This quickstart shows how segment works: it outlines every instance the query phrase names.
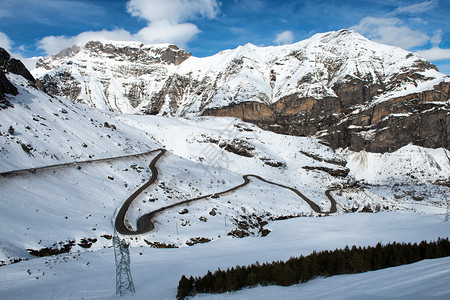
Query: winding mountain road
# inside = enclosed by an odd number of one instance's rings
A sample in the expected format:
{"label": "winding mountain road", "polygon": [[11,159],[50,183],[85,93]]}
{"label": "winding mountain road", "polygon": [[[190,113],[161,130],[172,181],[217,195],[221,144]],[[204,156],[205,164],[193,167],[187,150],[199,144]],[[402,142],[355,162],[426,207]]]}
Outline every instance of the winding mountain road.
{"label": "winding mountain road", "polygon": [[136,157],[136,158],[156,152],[157,150],[151,150],[145,152],[120,156],[111,157],[81,161],[77,161],[58,164],[50,165],[39,167],[8,171],[0,172],[0,176],[7,177],[15,176],[30,173],[34,174],[39,171],[44,171],[54,169],[69,167],[79,167],[83,165],[101,162],[113,160],[118,160],[132,157]]}
{"label": "winding mountain road", "polygon": [[134,235],[143,234],[152,231],[155,227],[152,219],[157,215],[164,211],[196,201],[208,198],[214,196],[218,196],[235,191],[245,186],[251,182],[250,177],[253,177],[267,183],[291,190],[293,192],[303,199],[316,213],[327,214],[335,213],[337,211],[336,202],[330,194],[331,190],[328,190],[324,193],[331,202],[330,211],[323,211],[318,205],[296,189],[291,187],[270,181],[257,175],[251,174],[243,175],[244,182],[241,184],[224,191],[216,193],[201,196],[172,204],[158,209],[143,215],[137,221],[137,230],[133,230],[127,227],[125,223],[125,216],[132,202],[147,188],[157,180],[158,172],[156,165],[157,161],[165,154],[166,150],[164,149],[158,149],[150,152],[155,152],[159,151],[159,153],[151,162],[149,166],[152,173],[152,175],[148,182],[147,182],[132,194],[124,203],[117,214],[115,222],[115,227],[118,232],[125,235]]}

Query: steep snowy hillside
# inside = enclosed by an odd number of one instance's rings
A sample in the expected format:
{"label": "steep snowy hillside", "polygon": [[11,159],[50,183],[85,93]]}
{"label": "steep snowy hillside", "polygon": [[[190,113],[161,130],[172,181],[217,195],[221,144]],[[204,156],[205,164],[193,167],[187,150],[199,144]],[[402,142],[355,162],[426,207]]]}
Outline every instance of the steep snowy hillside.
{"label": "steep snowy hillside", "polygon": [[[175,297],[178,280],[182,274],[202,275],[210,269],[289,258],[314,251],[352,245],[374,245],[379,242],[401,241],[415,242],[449,236],[449,226],[444,220],[449,213],[448,195],[450,188],[435,182],[444,183],[450,176],[449,152],[443,149],[432,150],[408,145],[391,154],[356,153],[345,150],[336,152],[323,141],[314,138],[289,136],[273,133],[235,118],[198,117],[191,119],[168,118],[160,116],[124,115],[103,111],[46,94],[23,72],[13,72],[1,64],[2,83],[7,83],[0,108],[0,294],[7,299],[42,298],[49,299],[74,298],[114,298],[114,257],[111,240],[117,215],[126,200],[155,174],[150,167],[153,161],[157,170],[157,178],[132,201],[122,221],[131,231],[139,227],[139,218],[155,211],[152,230],[126,237],[131,246],[132,270],[137,292],[135,299],[159,299]],[[436,262],[424,262],[407,270],[423,270],[428,266],[446,275],[447,259]],[[422,278],[396,290],[402,295],[409,295],[408,288],[425,282]],[[450,292],[439,282],[435,286],[444,296]],[[435,294],[421,285],[420,292],[426,296]],[[380,277],[391,280],[390,270]],[[393,173],[389,165],[397,167]]]}
{"label": "steep snowy hillside", "polygon": [[347,167],[351,170],[349,174],[359,180],[363,180],[370,184],[404,184],[413,182],[417,183],[440,182],[450,185],[450,151],[442,148],[436,149],[429,149],[411,145],[408,145],[392,153],[378,154],[380,153],[368,153],[364,151],[357,152],[345,151],[341,153],[348,160]]}
{"label": "steep snowy hillside", "polygon": [[[446,119],[449,110],[450,78],[438,72],[434,66],[413,53],[394,47],[374,43],[353,31],[341,31],[318,34],[308,39],[292,45],[260,48],[250,44],[231,50],[223,51],[211,57],[199,58],[193,57],[172,45],[143,45],[135,43],[101,42],[90,42],[80,48],[76,46],[57,55],[39,61],[34,72],[40,79],[48,92],[105,109],[124,112],[182,116],[208,115],[237,117],[276,132],[295,135],[319,135],[330,142],[333,147],[349,147],[358,151],[364,149],[378,152],[393,151],[409,143],[430,147],[449,147],[448,130],[439,120]],[[406,128],[402,134],[399,128]]]}
{"label": "steep snowy hillside", "polygon": [[119,124],[113,114],[99,111],[87,106],[78,105],[60,97],[52,97],[35,88],[29,86],[29,82],[22,76],[10,73],[6,76],[16,86],[19,95],[8,100],[13,107],[0,110],[0,139],[1,143],[0,160],[0,172],[76,161],[87,160],[141,153],[160,147],[157,143],[149,134],[124,124]]}

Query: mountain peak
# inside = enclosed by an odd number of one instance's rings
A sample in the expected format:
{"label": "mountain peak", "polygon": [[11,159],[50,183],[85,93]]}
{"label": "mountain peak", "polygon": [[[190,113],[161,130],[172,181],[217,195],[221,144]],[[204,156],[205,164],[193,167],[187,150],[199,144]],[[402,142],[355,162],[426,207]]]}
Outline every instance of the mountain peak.
{"label": "mountain peak", "polygon": [[[363,107],[368,107],[407,95],[427,92],[431,98],[438,84],[450,81],[432,65],[415,54],[399,48],[373,42],[354,31],[347,29],[317,34],[306,40],[290,45],[263,47],[248,44],[204,58],[189,58],[190,54],[173,45],[146,46],[139,43],[121,42],[90,42],[71,58],[46,59],[38,63],[38,69],[48,90],[53,88],[52,93],[68,97],[73,101],[88,103],[98,108],[129,113],[142,113],[176,116],[215,115],[233,116],[256,122],[262,126],[274,124],[283,128],[283,133],[310,135]],[[345,147],[352,142],[359,150],[367,141],[356,134],[351,141],[343,143],[347,135],[332,144]],[[389,146],[378,144],[376,149],[384,149]],[[373,117],[365,117],[367,122],[373,122]],[[308,125],[313,114],[314,125]],[[322,118],[323,122],[316,121]]]}
{"label": "mountain peak", "polygon": [[35,73],[41,75],[47,71],[61,67],[65,65],[70,65],[76,61],[88,61],[94,59],[101,63],[99,60],[108,61],[113,60],[119,63],[124,63],[129,62],[147,64],[157,64],[178,65],[192,55],[173,44],[152,44],[146,45],[140,42],[130,41],[100,41],[88,41],[81,47],[77,45],[63,50],[56,55],[41,59],[37,61],[36,66]]}

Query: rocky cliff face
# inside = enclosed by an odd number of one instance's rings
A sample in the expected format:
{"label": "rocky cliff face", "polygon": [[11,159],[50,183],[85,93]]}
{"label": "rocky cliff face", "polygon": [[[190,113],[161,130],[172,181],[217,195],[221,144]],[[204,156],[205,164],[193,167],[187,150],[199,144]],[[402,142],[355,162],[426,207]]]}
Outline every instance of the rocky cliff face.
{"label": "rocky cliff face", "polygon": [[446,82],[436,85],[434,90],[420,92],[390,99],[377,104],[368,104],[346,109],[341,100],[346,98],[327,98],[323,99],[288,97],[272,105],[267,105],[255,102],[246,102],[204,112],[208,115],[219,116],[234,116],[256,124],[265,129],[285,134],[305,136],[316,136],[328,141],[333,148],[348,148],[357,151],[364,149],[371,152],[391,152],[396,150],[400,147],[411,143],[425,147],[433,148],[442,147],[449,149],[450,145],[450,116],[449,95],[450,83]]}
{"label": "rocky cliff face", "polygon": [[131,113],[142,113],[177,116],[190,116],[205,115],[238,117],[267,129],[285,134],[315,136],[325,139],[334,147],[349,147],[354,150],[364,149],[377,152],[392,151],[408,143],[413,143],[427,147],[449,147],[449,92],[450,78],[438,72],[437,68],[413,53],[398,48],[378,44],[370,41],[353,31],[342,30],[337,32],[318,34],[309,39],[292,45],[261,48],[250,44],[203,58],[192,57],[184,51],[170,45],[146,46],[134,43],[127,44],[91,42],[81,48],[77,47],[39,62],[35,71],[48,91],[102,108]]}
{"label": "rocky cliff face", "polygon": [[4,48],[0,48],[0,108],[6,108],[12,104],[6,99],[6,94],[14,95],[18,95],[18,90],[9,80],[6,75],[6,73],[10,73],[23,76],[26,79],[33,85],[35,84],[35,79],[23,64],[21,61],[13,58],[10,55]]}
{"label": "rocky cliff face", "polygon": [[148,105],[148,98],[161,88],[169,77],[172,69],[188,58],[190,54],[174,45],[159,45],[145,46],[139,43],[131,42],[105,42],[91,41],[82,47],[76,46],[65,50],[57,55],[39,60],[36,65],[35,73],[40,79],[47,92],[56,95],[64,96],[75,102],[86,103],[98,108],[115,111],[131,113],[140,111],[142,104]]}

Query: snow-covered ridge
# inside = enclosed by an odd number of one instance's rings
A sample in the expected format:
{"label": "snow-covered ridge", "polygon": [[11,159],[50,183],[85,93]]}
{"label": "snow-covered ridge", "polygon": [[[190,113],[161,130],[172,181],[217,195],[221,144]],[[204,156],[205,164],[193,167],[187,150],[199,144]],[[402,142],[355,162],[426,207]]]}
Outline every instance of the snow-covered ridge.
{"label": "snow-covered ridge", "polygon": [[146,133],[125,124],[118,124],[114,114],[97,110],[90,107],[72,103],[68,100],[61,97],[53,98],[39,90],[31,87],[26,79],[19,75],[8,73],[7,77],[18,89],[19,95],[10,100],[13,107],[0,111],[0,172],[44,166],[77,161],[113,157],[144,152],[160,147],[157,141]]}
{"label": "snow-covered ridge", "polygon": [[[442,81],[445,76],[437,71],[435,67],[416,54],[395,47],[383,45],[370,41],[354,31],[342,30],[318,34],[308,39],[291,45],[264,47],[259,47],[249,44],[203,58],[193,57],[172,45],[144,45],[134,42],[90,42],[80,48],[76,47],[59,55],[41,60],[33,72],[49,88],[59,84],[63,88],[50,90],[54,93],[68,97],[74,101],[88,103],[99,108],[128,113],[144,112],[174,115],[199,115],[206,108],[217,108],[247,101],[253,101],[272,104],[287,96],[310,97],[317,99],[336,97],[335,86],[356,79],[368,84],[380,86],[378,98],[405,90],[404,85],[415,84],[408,91],[431,89],[435,83]],[[419,78],[410,74],[425,72]]]}
{"label": "snow-covered ridge", "polygon": [[411,145],[407,145],[392,153],[368,153],[365,151],[356,152],[344,151],[341,154],[345,155],[348,162],[346,166],[350,168],[350,175],[359,180],[363,180],[370,184],[390,184],[394,183],[403,184],[415,182],[424,184],[430,182],[447,181],[450,177],[450,151],[443,148],[433,149],[429,149]]}

